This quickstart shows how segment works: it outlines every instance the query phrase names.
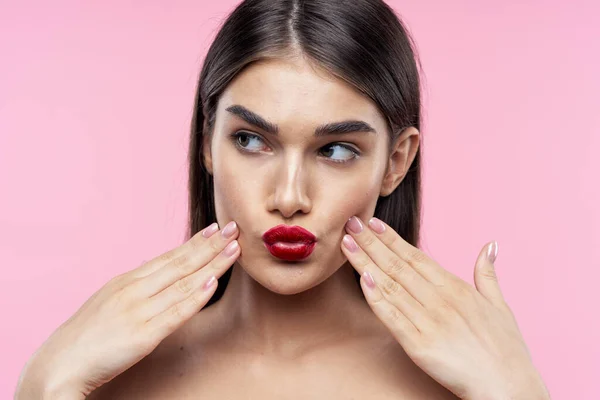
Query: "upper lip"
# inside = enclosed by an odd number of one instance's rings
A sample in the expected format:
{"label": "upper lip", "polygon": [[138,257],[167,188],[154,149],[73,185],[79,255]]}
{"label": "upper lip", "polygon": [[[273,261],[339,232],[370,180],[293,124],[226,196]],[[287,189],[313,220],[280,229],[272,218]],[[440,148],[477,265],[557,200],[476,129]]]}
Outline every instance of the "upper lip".
{"label": "upper lip", "polygon": [[306,229],[299,226],[292,226],[281,224],[283,225],[278,225],[268,230],[263,234],[262,239],[268,244],[272,244],[276,242],[292,242],[311,243],[316,241],[316,236]]}

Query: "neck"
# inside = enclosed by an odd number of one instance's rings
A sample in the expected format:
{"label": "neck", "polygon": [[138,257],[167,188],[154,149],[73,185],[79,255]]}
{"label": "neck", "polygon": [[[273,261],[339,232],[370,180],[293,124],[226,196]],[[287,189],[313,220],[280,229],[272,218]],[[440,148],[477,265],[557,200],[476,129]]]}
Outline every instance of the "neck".
{"label": "neck", "polygon": [[227,287],[222,298],[215,304],[234,338],[245,347],[264,353],[273,353],[283,355],[295,355],[305,353],[319,346],[340,342],[369,332],[376,323],[376,317],[372,312],[362,294],[361,287],[357,284],[351,265],[346,263],[324,282],[306,291],[292,295],[282,295],[269,291],[247,274],[239,264],[235,263]]}

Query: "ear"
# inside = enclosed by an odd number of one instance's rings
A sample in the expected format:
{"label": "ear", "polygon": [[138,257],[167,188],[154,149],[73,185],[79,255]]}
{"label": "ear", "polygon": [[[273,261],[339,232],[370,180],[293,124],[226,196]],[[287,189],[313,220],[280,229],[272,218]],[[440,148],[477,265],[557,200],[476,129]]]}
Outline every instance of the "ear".
{"label": "ear", "polygon": [[385,176],[383,178],[380,196],[384,197],[389,195],[394,191],[404,178],[416,156],[419,145],[419,131],[414,127],[407,127],[395,141],[392,147]]}
{"label": "ear", "polygon": [[202,140],[203,140],[202,152],[201,157],[205,168],[211,176],[213,173],[212,164],[211,141],[211,136],[209,132],[205,121],[203,128],[203,136]]}

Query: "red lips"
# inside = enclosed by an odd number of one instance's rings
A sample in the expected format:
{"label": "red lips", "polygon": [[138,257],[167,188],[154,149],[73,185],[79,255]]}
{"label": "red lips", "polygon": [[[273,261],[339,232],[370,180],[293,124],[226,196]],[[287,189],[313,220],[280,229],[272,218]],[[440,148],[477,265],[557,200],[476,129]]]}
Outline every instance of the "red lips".
{"label": "red lips", "polygon": [[262,237],[266,247],[272,255],[278,258],[289,261],[297,261],[308,257],[312,252],[316,244],[316,237],[309,231],[299,226],[278,225],[265,232]]}

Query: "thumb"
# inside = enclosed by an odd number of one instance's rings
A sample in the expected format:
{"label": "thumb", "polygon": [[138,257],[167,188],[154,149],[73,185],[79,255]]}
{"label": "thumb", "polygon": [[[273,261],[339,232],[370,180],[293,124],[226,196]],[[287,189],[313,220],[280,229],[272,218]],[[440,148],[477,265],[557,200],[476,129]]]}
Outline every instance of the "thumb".
{"label": "thumb", "polygon": [[498,253],[498,243],[494,241],[487,244],[480,253],[475,266],[474,275],[474,280],[477,290],[486,298],[493,303],[504,303],[504,298],[499,285],[494,263]]}

